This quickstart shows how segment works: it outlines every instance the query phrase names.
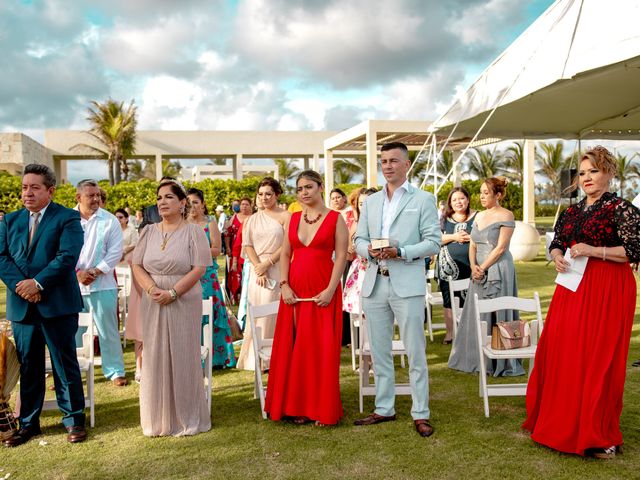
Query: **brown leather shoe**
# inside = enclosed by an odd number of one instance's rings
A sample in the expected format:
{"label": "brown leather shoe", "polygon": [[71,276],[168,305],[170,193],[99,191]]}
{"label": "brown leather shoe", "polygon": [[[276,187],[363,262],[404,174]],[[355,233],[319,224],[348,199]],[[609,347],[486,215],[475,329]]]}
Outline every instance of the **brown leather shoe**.
{"label": "brown leather shoe", "polygon": [[368,416],[364,418],[354,421],[354,425],[359,426],[366,426],[385,422],[392,421],[396,420],[396,415],[388,416],[383,416],[373,413]]}
{"label": "brown leather shoe", "polygon": [[127,379],[124,377],[117,377],[113,379],[113,384],[118,387],[126,386],[128,383]]}
{"label": "brown leather shoe", "polygon": [[84,426],[71,426],[66,427],[67,433],[68,431],[67,440],[70,443],[77,443],[85,441],[87,437],[87,433]]}
{"label": "brown leather shoe", "polygon": [[434,431],[434,429],[427,419],[419,419],[414,421],[414,424],[417,432],[423,437],[428,437],[432,435]]}
{"label": "brown leather shoe", "polygon": [[29,429],[25,428],[17,431],[10,437],[4,440],[3,443],[6,447],[15,447],[23,444],[30,440],[33,437],[41,434],[40,429]]}

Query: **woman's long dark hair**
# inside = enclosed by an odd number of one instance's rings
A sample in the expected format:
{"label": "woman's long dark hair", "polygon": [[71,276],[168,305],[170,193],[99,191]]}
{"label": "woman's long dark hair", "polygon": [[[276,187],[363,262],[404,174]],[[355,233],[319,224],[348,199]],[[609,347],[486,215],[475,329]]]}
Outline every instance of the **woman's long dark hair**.
{"label": "woman's long dark hair", "polygon": [[452,217],[455,212],[451,204],[451,200],[454,193],[459,192],[463,194],[467,198],[468,202],[467,208],[465,212],[465,222],[469,217],[471,209],[470,202],[470,195],[466,189],[462,187],[454,187],[450,192],[446,201],[444,214],[442,215],[441,222],[441,230],[444,231],[444,227],[447,219]]}

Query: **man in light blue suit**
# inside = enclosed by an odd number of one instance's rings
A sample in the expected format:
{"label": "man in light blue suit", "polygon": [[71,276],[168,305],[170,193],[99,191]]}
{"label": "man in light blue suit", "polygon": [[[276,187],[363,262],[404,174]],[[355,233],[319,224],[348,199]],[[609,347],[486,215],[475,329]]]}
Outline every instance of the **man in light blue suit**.
{"label": "man in light blue suit", "polygon": [[[412,416],[417,432],[424,437],[430,436],[434,430],[429,421],[430,415],[428,403],[429,392],[424,325],[424,313],[426,286],[424,258],[437,253],[440,248],[441,235],[434,196],[410,185],[407,179],[410,163],[406,146],[399,142],[384,144],[381,149],[381,160],[382,172],[387,182],[383,190],[368,197],[362,207],[355,240],[356,250],[360,256],[370,259],[362,289],[363,305],[374,364],[376,392],[376,410],[367,417],[355,421],[355,425],[368,425],[395,420],[395,377],[392,353],[392,338],[395,317],[408,355],[412,396]],[[372,249],[371,240],[375,238],[389,239],[390,246],[377,250]]]}

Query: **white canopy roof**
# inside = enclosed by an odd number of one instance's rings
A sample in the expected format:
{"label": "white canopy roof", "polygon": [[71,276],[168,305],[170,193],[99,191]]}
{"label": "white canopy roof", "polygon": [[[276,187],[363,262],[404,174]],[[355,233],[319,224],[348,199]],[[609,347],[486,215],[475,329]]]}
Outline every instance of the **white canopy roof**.
{"label": "white canopy roof", "polygon": [[431,128],[440,135],[447,135],[455,128],[452,139],[473,137],[494,109],[493,114],[483,129],[479,138],[493,137],[504,138],[591,138],[640,139],[640,0],[557,0],[488,67],[471,87]]}

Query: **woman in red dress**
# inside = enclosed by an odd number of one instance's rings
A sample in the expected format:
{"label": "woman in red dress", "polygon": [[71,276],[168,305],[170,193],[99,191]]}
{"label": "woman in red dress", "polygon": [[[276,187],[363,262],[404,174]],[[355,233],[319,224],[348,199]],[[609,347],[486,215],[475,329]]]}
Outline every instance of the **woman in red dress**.
{"label": "woman in red dress", "polygon": [[229,276],[228,284],[229,296],[233,303],[237,303],[239,299],[242,282],[242,273],[244,264],[244,260],[242,256],[242,227],[244,223],[252,214],[252,201],[247,197],[240,199],[240,211],[232,216],[225,239],[227,242],[227,252],[231,252],[230,259],[230,265],[228,266]]}
{"label": "woman in red dress", "polygon": [[628,350],[636,303],[636,284],[629,263],[640,260],[640,211],[630,203],[609,192],[609,183],[616,171],[616,163],[610,152],[602,147],[595,147],[584,154],[580,161],[578,182],[587,197],[566,210],[558,220],[550,250],[557,272],[567,272],[569,265],[563,254],[569,249],[571,258],[589,257],[583,277],[575,292],[558,284],[550,305],[536,354],[534,368],[528,385],[526,403],[528,417],[522,427],[530,431],[533,440],[556,450],[599,458],[613,458],[623,441],[619,423],[621,414]]}
{"label": "woman in red dress", "polygon": [[[339,376],[342,322],[342,296],[340,282],[346,259],[349,232],[340,214],[325,207],[322,196],[322,179],[316,171],[306,170],[297,177],[297,197],[304,210],[293,214],[286,230],[280,260],[281,282],[281,301],[277,320],[271,359],[265,410],[274,421],[290,416],[297,425],[312,421],[319,425],[332,425],[338,423],[343,414],[340,396]],[[335,251],[335,260],[331,259]]]}

